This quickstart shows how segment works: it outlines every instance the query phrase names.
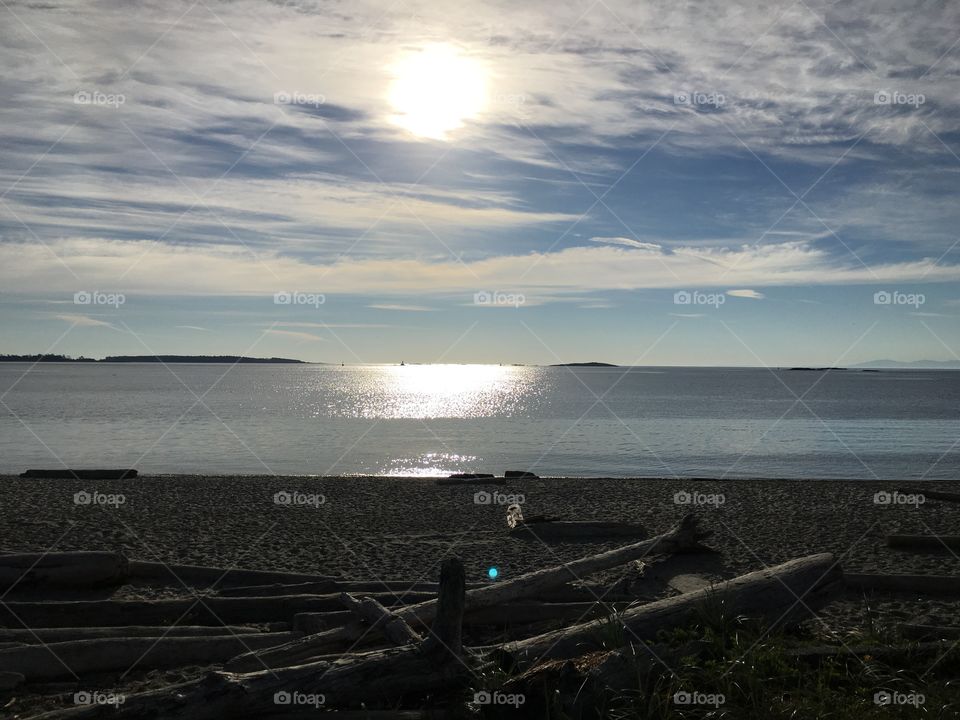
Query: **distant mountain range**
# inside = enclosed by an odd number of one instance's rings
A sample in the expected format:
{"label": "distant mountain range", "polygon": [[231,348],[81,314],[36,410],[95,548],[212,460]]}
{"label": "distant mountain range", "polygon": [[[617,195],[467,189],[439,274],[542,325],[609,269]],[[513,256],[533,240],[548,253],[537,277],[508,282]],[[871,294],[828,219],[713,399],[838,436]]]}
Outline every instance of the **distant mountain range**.
{"label": "distant mountain range", "polygon": [[78,363],[215,363],[242,364],[306,364],[300,360],[274,357],[268,358],[257,358],[237,356],[193,356],[189,355],[129,356],[109,356],[99,359],[52,354],[38,354],[36,355],[0,355],[0,362],[55,362]]}
{"label": "distant mountain range", "polygon": [[859,368],[916,369],[960,369],[960,361],[943,361],[923,360],[906,362],[881,359],[855,365],[850,367]]}

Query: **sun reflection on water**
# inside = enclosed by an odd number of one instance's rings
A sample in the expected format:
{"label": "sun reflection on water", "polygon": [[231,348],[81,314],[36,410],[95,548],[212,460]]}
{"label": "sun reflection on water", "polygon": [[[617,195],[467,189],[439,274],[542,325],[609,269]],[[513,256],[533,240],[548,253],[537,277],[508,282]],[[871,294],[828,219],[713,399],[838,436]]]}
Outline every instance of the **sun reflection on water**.
{"label": "sun reflection on water", "polygon": [[408,365],[382,367],[373,377],[370,392],[362,414],[367,417],[402,418],[471,418],[500,413],[519,403],[532,389],[532,379],[524,368],[487,365]]}

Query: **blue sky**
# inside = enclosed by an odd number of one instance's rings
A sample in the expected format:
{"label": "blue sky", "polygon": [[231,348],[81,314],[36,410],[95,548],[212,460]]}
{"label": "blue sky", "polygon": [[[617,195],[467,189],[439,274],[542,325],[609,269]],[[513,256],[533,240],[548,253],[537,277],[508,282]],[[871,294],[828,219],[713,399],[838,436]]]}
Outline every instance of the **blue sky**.
{"label": "blue sky", "polygon": [[960,360],[960,258],[959,7],[952,3],[743,3],[690,5],[665,2],[494,3],[268,2],[9,2],[0,8],[4,101],[0,111],[0,352],[56,352],[93,355],[169,353],[278,355],[333,362],[553,362],[594,359],[636,364],[813,365],[853,364],[878,358]]}

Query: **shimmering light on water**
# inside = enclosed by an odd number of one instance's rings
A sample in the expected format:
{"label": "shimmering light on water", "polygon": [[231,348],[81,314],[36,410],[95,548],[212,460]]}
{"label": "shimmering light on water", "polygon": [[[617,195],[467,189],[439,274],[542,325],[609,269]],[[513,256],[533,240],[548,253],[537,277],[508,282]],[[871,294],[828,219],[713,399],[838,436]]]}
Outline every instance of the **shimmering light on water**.
{"label": "shimmering light on water", "polygon": [[908,478],[953,479],[960,474],[960,372],[800,372],[741,369],[660,368],[656,369],[425,365],[360,367],[176,365],[176,376],[159,364],[80,365],[0,363],[0,391],[9,410],[0,413],[0,472],[18,472],[33,467],[133,467],[145,473],[233,473],[430,475],[522,469],[546,475]]}

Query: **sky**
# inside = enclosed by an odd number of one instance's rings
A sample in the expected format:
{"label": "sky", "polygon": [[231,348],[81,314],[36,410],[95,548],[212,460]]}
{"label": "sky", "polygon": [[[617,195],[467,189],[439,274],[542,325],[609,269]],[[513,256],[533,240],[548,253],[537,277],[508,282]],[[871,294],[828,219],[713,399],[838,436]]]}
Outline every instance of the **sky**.
{"label": "sky", "polygon": [[878,359],[960,361],[960,4],[949,2],[633,2],[628,0],[497,2],[270,2],[262,0],[4,2],[0,8],[0,352],[83,354],[232,354],[332,362],[552,363],[595,360],[638,365],[849,365]]}

